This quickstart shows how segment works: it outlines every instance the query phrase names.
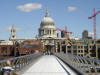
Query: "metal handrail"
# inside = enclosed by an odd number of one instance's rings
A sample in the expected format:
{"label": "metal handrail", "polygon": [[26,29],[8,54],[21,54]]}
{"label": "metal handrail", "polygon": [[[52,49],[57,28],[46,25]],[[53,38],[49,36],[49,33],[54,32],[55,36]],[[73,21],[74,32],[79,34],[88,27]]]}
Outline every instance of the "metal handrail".
{"label": "metal handrail", "polygon": [[0,71],[3,67],[8,66],[7,64],[8,60],[10,63],[9,67],[10,66],[15,70],[13,71],[18,71],[16,72],[21,71],[21,69],[28,65],[28,64],[32,63],[32,61],[36,60],[36,59],[44,54],[41,53],[33,53],[35,54],[21,56],[17,57],[15,57],[3,60],[0,60]]}
{"label": "metal handrail", "polygon": [[100,60],[88,58],[75,55],[62,53],[55,53],[55,55],[65,62],[78,71],[85,74],[89,73],[87,74],[92,74],[93,73],[97,75],[100,74]]}

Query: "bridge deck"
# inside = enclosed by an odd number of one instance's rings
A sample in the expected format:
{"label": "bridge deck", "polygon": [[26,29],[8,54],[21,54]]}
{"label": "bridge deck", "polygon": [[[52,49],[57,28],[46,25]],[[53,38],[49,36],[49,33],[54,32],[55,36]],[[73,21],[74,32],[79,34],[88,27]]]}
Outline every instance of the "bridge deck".
{"label": "bridge deck", "polygon": [[56,57],[51,55],[47,55],[43,56],[34,64],[24,73],[22,74],[25,75],[76,75],[69,67],[65,66],[65,64]]}

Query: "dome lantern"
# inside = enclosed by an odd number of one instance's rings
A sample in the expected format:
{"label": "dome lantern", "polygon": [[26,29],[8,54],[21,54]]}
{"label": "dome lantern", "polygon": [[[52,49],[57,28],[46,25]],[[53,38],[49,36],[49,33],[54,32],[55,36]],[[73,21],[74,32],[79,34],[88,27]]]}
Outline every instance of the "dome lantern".
{"label": "dome lantern", "polygon": [[49,17],[49,15],[48,8],[46,9],[46,13],[45,17]]}

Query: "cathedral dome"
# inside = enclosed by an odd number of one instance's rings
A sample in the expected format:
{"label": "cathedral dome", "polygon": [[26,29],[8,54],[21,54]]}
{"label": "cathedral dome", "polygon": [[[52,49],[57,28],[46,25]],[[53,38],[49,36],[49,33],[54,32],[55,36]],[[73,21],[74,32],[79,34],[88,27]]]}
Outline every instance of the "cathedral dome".
{"label": "cathedral dome", "polygon": [[41,26],[48,25],[54,25],[54,22],[52,18],[48,17],[44,17],[42,21],[41,22]]}
{"label": "cathedral dome", "polygon": [[41,27],[46,26],[54,26],[54,22],[52,18],[50,16],[49,18],[49,13],[47,8],[46,13],[46,15],[45,16],[41,22],[40,26],[41,24]]}
{"label": "cathedral dome", "polygon": [[42,38],[56,38],[57,37],[56,30],[53,19],[49,16],[48,7],[46,10],[46,14],[42,21],[41,22],[39,30],[39,37]]}

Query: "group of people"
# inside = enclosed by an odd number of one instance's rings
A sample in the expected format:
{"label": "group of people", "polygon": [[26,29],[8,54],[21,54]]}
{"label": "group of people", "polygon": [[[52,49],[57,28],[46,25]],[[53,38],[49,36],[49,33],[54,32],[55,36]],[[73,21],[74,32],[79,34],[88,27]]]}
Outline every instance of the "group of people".
{"label": "group of people", "polygon": [[7,61],[6,66],[1,69],[1,75],[20,75],[18,73],[14,71],[14,70],[11,66],[11,62],[9,61]]}
{"label": "group of people", "polygon": [[44,55],[53,55],[53,52],[47,51],[49,52],[44,52]]}

